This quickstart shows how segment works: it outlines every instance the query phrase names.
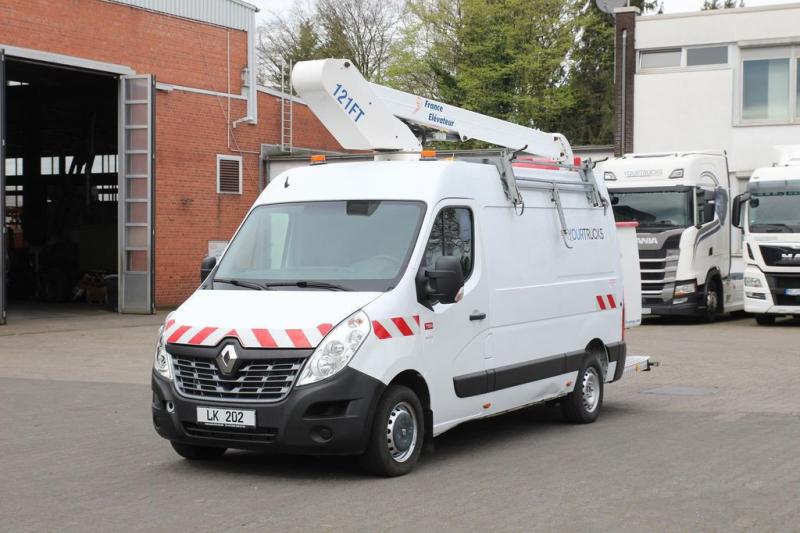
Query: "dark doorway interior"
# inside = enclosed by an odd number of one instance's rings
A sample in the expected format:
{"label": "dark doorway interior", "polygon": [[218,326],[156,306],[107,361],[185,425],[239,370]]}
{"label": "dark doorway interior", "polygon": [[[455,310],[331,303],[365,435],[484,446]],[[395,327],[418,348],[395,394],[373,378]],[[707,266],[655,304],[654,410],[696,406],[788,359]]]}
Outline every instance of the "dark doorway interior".
{"label": "dark doorway interior", "polygon": [[117,243],[117,223],[118,81],[116,77],[49,65],[8,59],[6,68],[7,128],[6,171],[6,223],[8,230],[8,299],[11,304],[22,302],[30,303],[87,302],[114,307],[118,264]]}

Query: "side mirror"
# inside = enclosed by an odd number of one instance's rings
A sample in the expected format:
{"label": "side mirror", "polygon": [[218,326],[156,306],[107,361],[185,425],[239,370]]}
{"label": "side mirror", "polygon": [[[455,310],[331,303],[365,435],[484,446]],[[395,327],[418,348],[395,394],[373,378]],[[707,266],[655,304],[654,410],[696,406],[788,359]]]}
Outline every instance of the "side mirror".
{"label": "side mirror", "polygon": [[732,225],[738,228],[742,229],[741,218],[742,212],[742,208],[750,199],[750,193],[744,193],[735,197],[733,201],[731,217],[731,221]]}
{"label": "side mirror", "polygon": [[203,259],[201,263],[200,274],[201,284],[208,277],[217,264],[217,260],[216,256],[208,256]]}
{"label": "side mirror", "polygon": [[442,256],[437,259],[435,263],[435,270],[427,271],[425,275],[428,281],[428,287],[427,291],[428,297],[437,300],[442,303],[448,304],[456,302],[458,295],[464,284],[464,277],[461,262],[458,258],[451,256]]}
{"label": "side mirror", "polygon": [[620,200],[618,196],[613,196],[612,194],[611,199],[611,205],[614,206],[618,205]]}

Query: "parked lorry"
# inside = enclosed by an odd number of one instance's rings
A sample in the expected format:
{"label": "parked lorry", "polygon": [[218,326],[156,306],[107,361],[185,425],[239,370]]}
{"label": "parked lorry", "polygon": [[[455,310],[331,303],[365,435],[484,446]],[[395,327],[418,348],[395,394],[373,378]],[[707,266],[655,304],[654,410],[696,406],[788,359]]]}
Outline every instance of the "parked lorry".
{"label": "parked lorry", "polygon": [[[329,165],[319,156],[314,165],[287,171],[272,181],[257,200],[219,260],[212,256],[203,262],[200,288],[167,319],[158,338],[152,380],[154,426],[179,454],[190,459],[216,458],[229,447],[313,454],[357,454],[371,473],[400,476],[413,468],[426,441],[462,423],[543,402],[559,402],[565,418],[574,423],[593,423],[601,411],[605,384],[619,380],[627,368],[647,369],[648,358],[626,356],[623,278],[615,223],[604,183],[595,179],[587,164],[576,168],[567,139],[367,83],[348,60],[298,62],[292,76],[297,92],[345,148],[373,151],[373,160]],[[441,160],[423,147],[406,122],[506,146],[553,162],[534,165],[520,164],[511,150],[492,150],[466,158]]]}
{"label": "parked lorry", "polygon": [[685,152],[687,153],[629,154],[606,162],[603,167],[603,175],[609,189],[617,221],[636,221],[641,270],[642,315],[689,316],[711,321],[721,314],[743,309],[743,265],[736,246],[729,214],[731,189],[726,156],[721,152]]}
{"label": "parked lorry", "polygon": [[745,310],[755,315],[759,325],[771,325],[777,317],[788,315],[800,316],[800,146],[777,146],[779,164],[755,170],[744,193],[735,198],[733,208],[733,223],[744,230],[745,265],[744,280]]}

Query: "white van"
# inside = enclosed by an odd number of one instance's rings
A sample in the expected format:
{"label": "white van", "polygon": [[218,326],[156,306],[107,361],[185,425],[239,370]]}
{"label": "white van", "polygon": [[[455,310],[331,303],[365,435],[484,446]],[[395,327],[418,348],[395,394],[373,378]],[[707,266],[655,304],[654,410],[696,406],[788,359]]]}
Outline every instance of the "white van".
{"label": "white van", "polygon": [[605,185],[590,178],[585,168],[547,168],[488,157],[470,161],[421,159],[316,165],[290,170],[271,182],[254,205],[220,259],[206,259],[201,287],[167,319],[159,338],[152,380],[154,428],[186,459],[221,457],[226,448],[259,449],[308,454],[359,454],[367,470],[384,475],[401,475],[413,468],[426,441],[461,423],[556,399],[568,420],[579,423],[595,422],[602,408],[604,385],[620,378],[625,367],[624,294],[616,227]]}

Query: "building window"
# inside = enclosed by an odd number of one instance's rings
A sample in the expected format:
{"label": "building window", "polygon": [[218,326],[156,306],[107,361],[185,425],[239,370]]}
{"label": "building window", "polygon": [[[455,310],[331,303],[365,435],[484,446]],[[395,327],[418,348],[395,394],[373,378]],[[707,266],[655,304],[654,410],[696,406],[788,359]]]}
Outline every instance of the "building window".
{"label": "building window", "polygon": [[23,158],[6,158],[5,163],[5,176],[23,176]]}
{"label": "building window", "polygon": [[681,67],[681,62],[682,50],[680,48],[676,49],[651,51],[645,51],[640,53],[640,69],[646,69],[658,68]]}
{"label": "building window", "polygon": [[728,63],[728,46],[716,46],[714,47],[686,48],[686,67],[713,65],[724,65]]}
{"label": "building window", "polygon": [[242,194],[242,160],[241,156],[217,155],[217,192],[227,194]]}
{"label": "building window", "polygon": [[743,81],[742,106],[742,119],[746,121],[789,121],[790,67],[790,62],[788,58],[780,58],[778,59],[756,59],[743,61],[742,77]]}

